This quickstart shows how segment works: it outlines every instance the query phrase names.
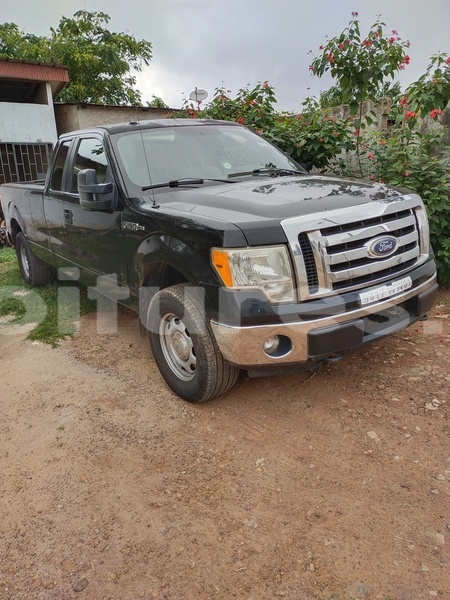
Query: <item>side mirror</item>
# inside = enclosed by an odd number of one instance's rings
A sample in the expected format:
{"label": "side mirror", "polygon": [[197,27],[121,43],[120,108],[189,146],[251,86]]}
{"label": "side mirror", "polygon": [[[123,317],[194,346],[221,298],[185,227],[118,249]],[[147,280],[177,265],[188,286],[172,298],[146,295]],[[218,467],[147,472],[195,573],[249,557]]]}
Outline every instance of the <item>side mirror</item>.
{"label": "side mirror", "polygon": [[96,171],[93,169],[84,169],[79,172],[77,178],[81,207],[86,210],[113,210],[116,205],[115,185],[111,182],[100,184],[98,183]]}

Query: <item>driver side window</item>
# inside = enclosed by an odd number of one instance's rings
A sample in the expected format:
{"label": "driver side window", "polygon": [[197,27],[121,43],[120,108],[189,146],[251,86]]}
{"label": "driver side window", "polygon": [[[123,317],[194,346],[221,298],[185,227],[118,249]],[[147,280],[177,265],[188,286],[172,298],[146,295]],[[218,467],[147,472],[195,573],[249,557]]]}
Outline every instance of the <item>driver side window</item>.
{"label": "driver side window", "polygon": [[50,189],[53,191],[63,191],[63,177],[64,169],[66,162],[69,150],[70,145],[70,141],[64,142],[60,145],[53,168],[50,183]]}
{"label": "driver side window", "polygon": [[74,163],[71,177],[70,188],[70,193],[78,193],[78,173],[84,169],[93,169],[96,171],[98,183],[104,183],[105,182],[108,165],[103,146],[100,140],[93,138],[85,138],[80,141]]}

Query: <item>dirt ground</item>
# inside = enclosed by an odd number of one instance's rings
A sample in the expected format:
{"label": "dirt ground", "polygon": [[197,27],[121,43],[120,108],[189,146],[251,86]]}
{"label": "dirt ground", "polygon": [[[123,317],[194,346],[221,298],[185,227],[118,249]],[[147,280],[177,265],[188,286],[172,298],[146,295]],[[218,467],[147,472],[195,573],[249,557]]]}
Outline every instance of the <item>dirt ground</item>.
{"label": "dirt ground", "polygon": [[0,332],[1,367],[0,474],[0,599],[89,600],[133,600],[142,599],[189,600],[225,599],[260,600],[282,598],[304,600],[413,600],[450,597],[450,435],[448,415],[450,396],[450,292],[443,292],[428,321],[318,371],[267,379],[241,380],[226,396],[202,405],[190,405],[172,394],[161,379],[133,314],[121,309],[118,334],[97,334],[95,315],[83,316],[78,336],[55,349],[25,340],[26,333],[9,325]]}

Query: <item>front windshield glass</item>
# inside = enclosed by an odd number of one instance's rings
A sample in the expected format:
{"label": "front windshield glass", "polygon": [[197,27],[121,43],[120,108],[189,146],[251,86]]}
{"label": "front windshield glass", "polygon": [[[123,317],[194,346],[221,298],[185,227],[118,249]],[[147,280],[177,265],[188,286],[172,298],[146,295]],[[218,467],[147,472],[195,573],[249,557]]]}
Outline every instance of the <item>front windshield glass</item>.
{"label": "front windshield glass", "polygon": [[160,127],[153,129],[143,129],[112,136],[118,157],[123,166],[124,175],[129,192],[134,195],[145,186],[153,186],[184,178],[219,179],[226,180],[235,173],[251,172],[255,169],[283,169],[298,170],[298,165],[284,154],[262,138],[243,127],[222,125],[186,125],[188,126]]}

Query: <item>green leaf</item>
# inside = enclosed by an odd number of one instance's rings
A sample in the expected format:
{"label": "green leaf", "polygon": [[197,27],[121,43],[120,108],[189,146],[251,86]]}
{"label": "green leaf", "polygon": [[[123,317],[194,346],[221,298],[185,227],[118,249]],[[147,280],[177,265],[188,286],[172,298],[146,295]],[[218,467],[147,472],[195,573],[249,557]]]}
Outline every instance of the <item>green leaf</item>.
{"label": "green leaf", "polygon": [[353,101],[349,103],[349,107],[350,115],[352,116],[356,115],[359,109],[359,105],[358,102]]}

